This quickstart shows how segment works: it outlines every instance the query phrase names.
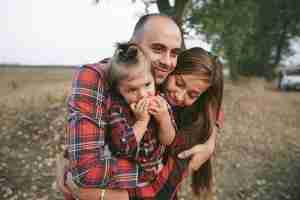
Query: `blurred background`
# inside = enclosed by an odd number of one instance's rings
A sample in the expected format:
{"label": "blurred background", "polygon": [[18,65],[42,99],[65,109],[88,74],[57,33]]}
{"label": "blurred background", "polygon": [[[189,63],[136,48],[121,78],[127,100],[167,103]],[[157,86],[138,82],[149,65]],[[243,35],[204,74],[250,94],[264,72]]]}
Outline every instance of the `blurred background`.
{"label": "blurred background", "polygon": [[[224,104],[225,118],[224,128],[218,135],[216,152],[214,158],[215,181],[214,195],[200,199],[243,200],[247,199],[264,200],[300,199],[300,86],[300,0],[294,0],[174,0],[59,0],[29,0],[25,1],[9,0],[1,0],[0,5],[0,182],[0,198],[5,200],[32,199],[46,200],[63,199],[61,194],[57,191],[54,179],[55,157],[63,149],[66,114],[66,99],[70,91],[72,75],[75,69],[82,64],[96,62],[113,54],[114,43],[128,40],[139,17],[146,13],[161,12],[173,16],[182,29],[184,37],[184,47],[200,46],[219,56],[225,64],[224,74],[225,78]],[[199,199],[193,196],[188,184],[183,183],[179,199],[186,200]]]}

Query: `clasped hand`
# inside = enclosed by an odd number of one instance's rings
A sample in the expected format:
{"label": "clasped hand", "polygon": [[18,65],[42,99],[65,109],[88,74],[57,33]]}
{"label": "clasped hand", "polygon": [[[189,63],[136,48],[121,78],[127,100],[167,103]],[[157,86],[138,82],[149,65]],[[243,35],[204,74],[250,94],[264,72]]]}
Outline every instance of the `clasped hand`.
{"label": "clasped hand", "polygon": [[134,114],[138,122],[139,121],[144,121],[148,122],[150,118],[150,114],[151,115],[155,118],[158,123],[162,123],[166,120],[169,120],[170,118],[168,110],[168,106],[166,100],[161,97],[162,96],[156,95],[158,96],[153,96],[146,98],[144,98],[140,100],[136,103],[131,104],[130,107]]}

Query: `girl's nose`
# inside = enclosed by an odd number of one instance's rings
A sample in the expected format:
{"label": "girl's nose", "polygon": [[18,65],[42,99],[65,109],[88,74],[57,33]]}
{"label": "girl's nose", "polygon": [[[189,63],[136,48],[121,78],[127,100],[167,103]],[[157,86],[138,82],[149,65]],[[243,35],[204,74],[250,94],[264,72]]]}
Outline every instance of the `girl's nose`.
{"label": "girl's nose", "polygon": [[177,92],[175,95],[175,97],[176,103],[180,104],[183,103],[184,99],[184,96],[185,92],[183,91],[179,91],[181,92]]}

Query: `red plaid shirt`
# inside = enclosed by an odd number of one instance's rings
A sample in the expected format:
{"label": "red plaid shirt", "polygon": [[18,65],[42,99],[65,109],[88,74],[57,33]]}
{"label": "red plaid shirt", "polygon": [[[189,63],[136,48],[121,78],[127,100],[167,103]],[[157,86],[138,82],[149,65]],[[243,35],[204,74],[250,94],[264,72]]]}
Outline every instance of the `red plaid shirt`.
{"label": "red plaid shirt", "polygon": [[[141,168],[139,164],[128,159],[117,158],[111,155],[105,143],[106,133],[108,128],[109,112],[112,104],[112,100],[103,69],[106,65],[104,62],[99,64],[87,65],[81,68],[75,76],[73,84],[72,93],[68,100],[69,112],[67,138],[66,142],[67,144],[68,157],[71,162],[71,166],[70,170],[74,178],[74,180],[79,186],[88,187],[123,188],[136,188],[128,191],[130,191],[130,196],[144,199],[149,198],[169,199],[173,198],[179,184],[184,176],[188,164],[187,160],[181,160],[177,159],[177,153],[184,149],[184,140],[177,134],[174,141],[169,150],[174,153],[166,153],[167,157],[162,170],[156,175],[154,180],[148,186],[142,187],[138,187]],[[127,141],[131,141],[129,146],[134,148],[135,137],[133,141],[132,135],[128,134]]]}
{"label": "red plaid shirt", "polygon": [[[68,157],[71,162],[71,171],[76,183],[81,186],[92,187],[121,188],[135,188],[154,179],[157,167],[162,163],[162,158],[165,147],[159,143],[157,135],[157,129],[152,119],[149,124],[148,128],[138,148],[135,136],[131,127],[134,123],[132,114],[128,106],[125,102],[116,95],[112,95],[112,92],[107,84],[104,69],[107,63],[101,63],[97,64],[82,66],[75,76],[71,95],[68,100],[68,109],[69,107],[67,139],[66,141],[68,148]],[[174,125],[175,127],[174,117],[171,117]],[[110,149],[106,146],[111,143]],[[114,152],[112,157],[110,150]]]}
{"label": "red plaid shirt", "polygon": [[[142,170],[139,175],[139,179],[143,182],[148,182],[154,179],[158,168],[162,165],[163,155],[167,146],[160,144],[158,136],[158,131],[157,125],[155,121],[151,116],[151,118],[146,131],[142,139],[138,145],[137,145],[136,141],[132,127],[136,121],[134,115],[129,107],[128,103],[118,94],[112,91],[112,101],[110,109],[109,120],[109,132],[107,141],[110,145],[110,149],[115,156],[118,157],[130,159],[135,161],[138,163]],[[169,112],[171,118],[173,126],[176,130],[176,126],[172,111],[170,106],[168,104]]]}
{"label": "red plaid shirt", "polygon": [[[139,171],[141,171],[139,165],[126,159],[122,159],[111,156],[110,152],[106,146],[105,139],[108,128],[109,113],[110,107],[112,102],[108,85],[105,76],[105,72],[104,67],[108,65],[105,63],[97,64],[82,66],[75,75],[71,95],[68,100],[68,109],[69,113],[68,118],[66,143],[67,145],[68,157],[71,162],[71,166],[70,170],[74,178],[74,180],[79,186],[88,187],[132,188],[137,188]],[[132,143],[136,142],[133,134],[128,138]]]}

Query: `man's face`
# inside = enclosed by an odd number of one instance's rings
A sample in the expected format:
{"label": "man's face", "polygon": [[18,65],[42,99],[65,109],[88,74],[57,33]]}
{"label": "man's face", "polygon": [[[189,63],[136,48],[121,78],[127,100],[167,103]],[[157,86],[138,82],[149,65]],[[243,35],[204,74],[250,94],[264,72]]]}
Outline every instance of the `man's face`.
{"label": "man's face", "polygon": [[118,85],[118,89],[120,94],[121,94],[128,104],[136,103],[140,100],[144,98],[147,98],[155,95],[155,85],[153,77],[151,73],[143,71],[139,73],[134,72],[134,69],[129,77],[120,81]]}
{"label": "man's face", "polygon": [[175,68],[177,61],[177,57],[180,51],[181,43],[181,33],[177,25],[173,22],[168,19],[159,17],[151,19],[146,23],[142,33],[137,41],[140,46],[151,61],[151,67],[154,78],[157,85],[162,84],[166,78]]}

